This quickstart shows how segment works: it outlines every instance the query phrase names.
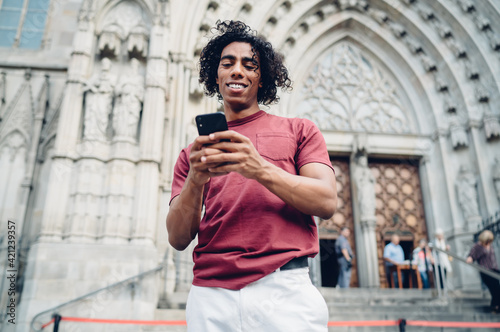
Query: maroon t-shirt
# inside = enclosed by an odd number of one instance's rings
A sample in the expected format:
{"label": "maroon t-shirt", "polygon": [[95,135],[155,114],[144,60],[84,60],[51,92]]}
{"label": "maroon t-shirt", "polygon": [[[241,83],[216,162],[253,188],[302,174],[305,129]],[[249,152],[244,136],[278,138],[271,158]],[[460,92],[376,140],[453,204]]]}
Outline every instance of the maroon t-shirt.
{"label": "maroon t-shirt", "polygon": [[[240,289],[272,272],[293,258],[303,256],[314,257],[318,252],[319,248],[316,224],[311,216],[302,213],[287,204],[256,181],[247,179],[241,175],[234,172],[224,176],[211,178],[204,188],[205,214],[201,222],[198,234],[198,244],[193,251],[194,267],[194,285],[198,286]],[[260,111],[245,118],[228,122],[228,128],[249,138],[260,154],[268,161],[292,174],[298,174],[301,167],[309,163],[322,163],[332,168],[324,139],[317,127],[309,120],[279,117]],[[179,195],[189,170],[189,156],[190,146],[182,150],[175,166],[171,200]]]}

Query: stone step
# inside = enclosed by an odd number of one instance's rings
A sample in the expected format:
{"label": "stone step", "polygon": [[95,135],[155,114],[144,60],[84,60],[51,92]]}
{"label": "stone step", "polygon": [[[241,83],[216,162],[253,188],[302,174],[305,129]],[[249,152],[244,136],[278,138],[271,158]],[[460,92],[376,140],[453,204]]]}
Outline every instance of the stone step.
{"label": "stone step", "polygon": [[[408,320],[443,321],[485,322],[500,322],[500,315],[469,313],[465,315],[455,314],[436,314],[432,312],[423,312],[418,314],[414,312],[407,312],[404,318]],[[330,311],[330,321],[334,322],[339,321],[352,321],[357,322],[363,320],[369,321],[380,320],[396,320],[403,317],[393,312],[377,313],[372,312],[373,307],[370,306],[363,309],[359,309],[350,313],[343,313],[341,317],[337,317],[336,313]],[[400,329],[396,326],[382,327],[384,326],[370,327],[336,326],[329,328],[328,332],[375,332],[396,332]],[[158,320],[185,320],[185,311],[180,309],[157,309],[155,319]],[[477,331],[473,329],[433,328],[424,327],[407,326],[405,331],[410,332],[424,331],[427,332],[440,332],[444,331],[449,332],[458,332]],[[186,326],[143,326],[140,331],[150,331],[187,332]],[[476,330],[479,332],[488,332],[499,331],[496,329],[492,329],[482,328]]]}
{"label": "stone step", "polygon": [[[500,322],[500,316],[489,313],[489,294],[478,292],[465,292],[459,291],[449,292],[447,297],[438,299],[436,290],[400,289],[363,289],[359,288],[341,289],[323,287],[319,289],[329,307],[330,321],[394,320],[403,318],[409,320],[445,321],[482,322]],[[157,320],[185,320],[185,314],[184,310],[188,292],[174,293],[168,301],[173,309],[159,309],[156,316]],[[329,331],[341,332],[346,331],[351,332],[372,331],[399,331],[398,327],[394,326],[388,327],[354,327],[331,327]],[[168,329],[157,327],[145,327],[142,331],[163,331],[182,332],[186,331],[186,326],[169,326]],[[407,326],[405,331],[443,331],[442,328],[427,328]],[[470,329],[457,329],[445,328],[446,332],[458,332],[475,331]],[[488,332],[496,330],[482,328],[479,332]]]}

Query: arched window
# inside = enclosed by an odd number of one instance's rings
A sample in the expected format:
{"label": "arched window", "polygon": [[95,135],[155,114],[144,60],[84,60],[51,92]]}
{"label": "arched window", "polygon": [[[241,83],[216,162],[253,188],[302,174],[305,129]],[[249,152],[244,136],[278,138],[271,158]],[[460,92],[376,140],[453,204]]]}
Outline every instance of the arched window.
{"label": "arched window", "polygon": [[32,49],[40,49],[46,24],[48,11],[50,0],[0,0],[0,47],[10,47]]}

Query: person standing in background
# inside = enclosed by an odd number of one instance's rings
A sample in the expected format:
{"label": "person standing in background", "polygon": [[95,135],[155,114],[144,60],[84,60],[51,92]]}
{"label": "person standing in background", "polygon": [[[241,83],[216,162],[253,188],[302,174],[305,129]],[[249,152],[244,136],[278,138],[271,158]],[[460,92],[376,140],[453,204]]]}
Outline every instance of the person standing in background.
{"label": "person standing in background", "polygon": [[428,272],[432,272],[433,259],[430,250],[427,245],[427,241],[424,239],[419,240],[419,245],[413,252],[413,261],[416,264],[422,280],[423,286],[424,289],[430,288],[429,280],[429,276]]}
{"label": "person standing in background", "polygon": [[403,280],[398,280],[397,273],[394,271],[390,272],[395,265],[402,264],[404,261],[404,252],[400,244],[400,239],[397,234],[393,234],[391,238],[391,242],[386,245],[384,249],[383,257],[385,262],[386,274],[389,287],[396,288],[400,284],[397,282],[403,282]]}
{"label": "person standing in background", "polygon": [[[486,230],[479,235],[479,241],[472,247],[468,256],[466,262],[470,264],[475,261],[481,266],[489,270],[500,273],[494,250],[492,244],[494,237],[493,232]],[[484,273],[480,273],[481,279],[488,288],[491,295],[491,302],[490,306],[493,313],[500,313],[500,284],[499,280]]]}
{"label": "person standing in background", "polygon": [[338,284],[340,288],[349,288],[351,277],[352,267],[352,263],[353,255],[351,246],[348,240],[350,233],[350,228],[344,227],[341,231],[341,235],[337,239],[335,243],[335,251],[337,256],[337,260],[339,265],[339,271]]}
{"label": "person standing in background", "polygon": [[[450,262],[449,256],[445,253],[438,251],[436,254],[437,260],[435,263],[435,267],[437,270],[441,287],[444,288],[444,283],[447,283],[447,275],[452,272],[452,268]],[[438,228],[435,233],[435,247],[439,249],[449,251],[450,247],[446,242],[444,238],[444,233],[442,229]]]}

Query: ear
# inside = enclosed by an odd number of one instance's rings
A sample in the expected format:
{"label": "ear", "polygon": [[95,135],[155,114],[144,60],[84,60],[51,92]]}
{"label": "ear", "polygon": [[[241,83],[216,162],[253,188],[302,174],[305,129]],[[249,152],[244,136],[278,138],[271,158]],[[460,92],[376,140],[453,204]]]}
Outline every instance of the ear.
{"label": "ear", "polygon": [[260,88],[264,87],[263,86],[262,80],[261,79],[258,86]]}
{"label": "ear", "polygon": [[216,84],[219,85],[219,81],[217,76],[216,79]]}

